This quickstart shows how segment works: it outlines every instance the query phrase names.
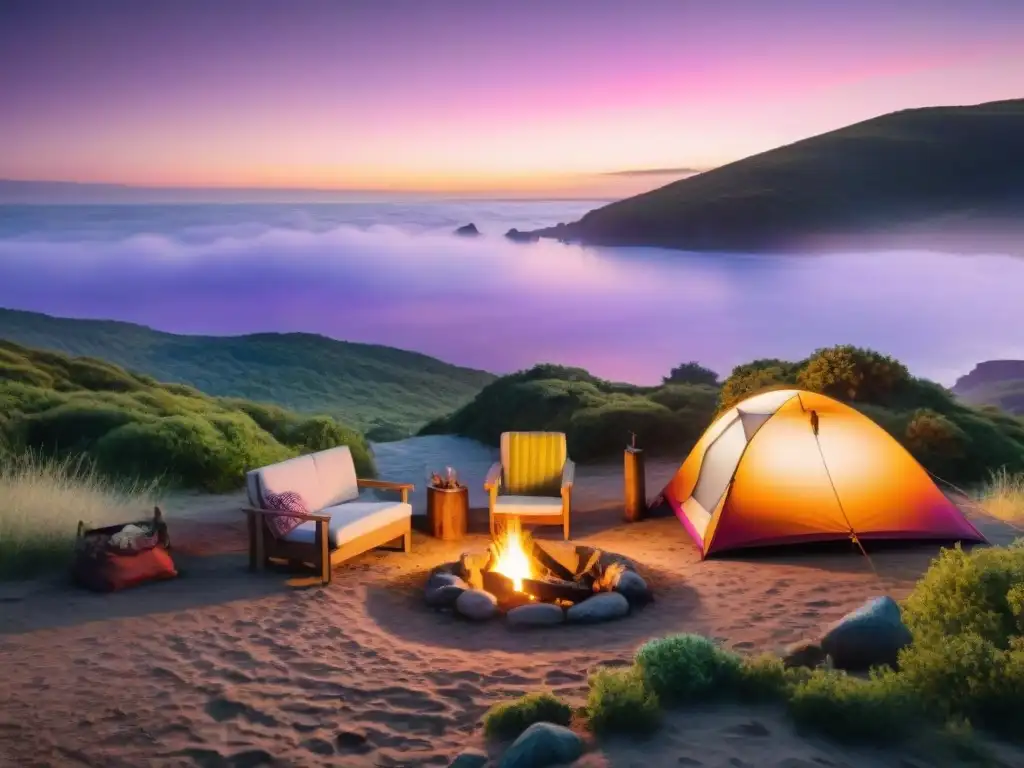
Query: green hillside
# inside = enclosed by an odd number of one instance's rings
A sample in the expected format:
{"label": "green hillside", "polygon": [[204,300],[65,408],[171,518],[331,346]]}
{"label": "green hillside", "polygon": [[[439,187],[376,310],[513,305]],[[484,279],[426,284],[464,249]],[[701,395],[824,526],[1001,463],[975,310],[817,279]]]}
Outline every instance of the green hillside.
{"label": "green hillside", "polygon": [[996,360],[979,363],[969,374],[960,377],[951,390],[966,402],[977,405],[992,405],[1015,414],[1024,414],[1024,361],[1016,360]]}
{"label": "green hillside", "polygon": [[594,210],[575,223],[536,232],[540,235],[601,245],[644,245],[700,250],[765,250],[810,247],[831,239],[898,232],[922,238],[968,236],[990,244],[999,225],[1012,231],[1024,209],[1024,99],[963,107],[944,107],[907,110],[889,114],[768,151]]}
{"label": "green hillside", "polygon": [[217,491],[233,490],[243,485],[245,471],[294,456],[339,445],[350,445],[360,474],[367,476],[375,470],[364,436],[327,416],[302,416],[278,407],[244,400],[212,397],[185,385],[161,383],[148,376],[134,374],[101,360],[27,348],[7,341],[0,341],[0,455],[23,456],[27,453],[49,457],[87,456],[105,475],[127,478],[158,479],[174,486]]}
{"label": "green hillside", "polygon": [[381,440],[404,436],[426,422],[463,405],[495,377],[486,372],[450,365],[425,355],[383,346],[343,342],[312,334],[258,334],[229,337],[174,335],[131,323],[59,318],[37,313],[0,309],[0,337],[23,345],[99,358],[160,380],[188,384],[210,395],[242,397],[308,413],[333,415]]}
{"label": "green hillside", "polygon": [[634,430],[639,444],[651,453],[683,459],[717,414],[746,397],[768,389],[797,387],[827,394],[857,407],[901,442],[927,469],[952,482],[973,483],[985,480],[992,471],[1005,466],[1010,472],[1024,471],[1024,420],[991,408],[976,408],[963,404],[950,391],[937,384],[913,377],[901,363],[878,353],[847,345],[819,350],[802,361],[760,360],[736,367],[724,382],[712,384],[714,375],[692,363],[675,368],[660,387],[641,387],[604,381],[580,369],[546,365],[498,379],[484,389],[469,405],[424,427],[422,434],[455,433],[495,445],[505,430],[552,430],[566,432],[571,457],[579,461],[619,457]]}

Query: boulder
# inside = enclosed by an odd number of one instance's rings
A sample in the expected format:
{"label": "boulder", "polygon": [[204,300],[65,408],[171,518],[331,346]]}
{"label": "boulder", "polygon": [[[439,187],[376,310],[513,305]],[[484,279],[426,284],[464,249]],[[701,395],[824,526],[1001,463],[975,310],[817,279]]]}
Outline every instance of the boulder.
{"label": "boulder", "polygon": [[603,592],[595,595],[569,608],[566,613],[568,621],[578,623],[593,623],[611,620],[623,617],[629,613],[630,607],[628,600],[621,594],[617,592]]}
{"label": "boulder", "polygon": [[481,233],[476,227],[474,223],[470,223],[459,227],[453,231],[455,235],[466,237],[472,237],[479,236]]}
{"label": "boulder", "polygon": [[571,764],[583,754],[583,740],[569,728],[545,722],[539,722],[533,724],[522,733],[505,752],[500,762],[500,768],[544,768],[548,766],[560,764]]}
{"label": "boulder", "polygon": [[482,768],[488,761],[488,757],[484,752],[474,749],[467,749],[462,752],[451,761],[448,768]]}
{"label": "boulder", "polygon": [[509,611],[506,615],[506,621],[511,626],[521,626],[525,627],[536,626],[549,626],[562,623],[565,619],[564,611],[560,606],[549,603],[538,603],[520,606]]}
{"label": "boulder", "polygon": [[426,587],[426,592],[445,586],[454,585],[465,586],[464,580],[454,573],[442,571],[435,571],[428,579]]}
{"label": "boulder", "polygon": [[851,671],[862,671],[874,666],[896,666],[898,651],[912,642],[912,635],[903,622],[899,606],[891,597],[885,596],[873,599],[829,627],[822,636],[819,643],[824,653],[828,655],[836,668]]}
{"label": "boulder", "polygon": [[613,585],[613,589],[625,597],[631,606],[641,606],[647,604],[652,599],[652,595],[644,579],[637,572],[630,570],[625,570],[619,574]]}
{"label": "boulder", "polygon": [[469,589],[461,593],[456,600],[455,605],[457,611],[464,616],[475,621],[485,621],[494,617],[498,612],[497,598],[492,594],[483,590]]}
{"label": "boulder", "polygon": [[459,598],[470,586],[460,580],[461,584],[451,584],[443,585],[435,589],[426,591],[425,600],[428,606],[435,608],[451,608],[455,606]]}

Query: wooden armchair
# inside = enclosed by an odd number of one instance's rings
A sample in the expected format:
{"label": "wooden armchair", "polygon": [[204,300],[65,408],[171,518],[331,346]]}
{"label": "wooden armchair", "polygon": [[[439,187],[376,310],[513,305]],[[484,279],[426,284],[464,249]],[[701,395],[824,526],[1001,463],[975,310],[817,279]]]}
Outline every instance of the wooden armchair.
{"label": "wooden armchair", "polygon": [[574,480],[575,463],[567,457],[566,438],[563,433],[545,432],[510,432],[501,435],[501,460],[491,467],[484,486],[489,495],[489,518],[491,535],[496,536],[499,522],[515,516],[522,523],[538,525],[562,525],[564,539],[569,540],[571,531],[571,497]]}

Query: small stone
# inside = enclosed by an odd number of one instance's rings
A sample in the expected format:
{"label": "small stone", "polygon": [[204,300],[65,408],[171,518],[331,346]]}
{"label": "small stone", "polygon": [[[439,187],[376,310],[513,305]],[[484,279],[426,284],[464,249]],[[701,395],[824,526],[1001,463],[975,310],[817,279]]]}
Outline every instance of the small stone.
{"label": "small stone", "polygon": [[488,757],[484,752],[474,749],[467,749],[462,752],[453,759],[449,764],[449,768],[482,768],[488,761]]}
{"label": "small stone", "polygon": [[470,586],[460,580],[461,584],[455,584],[443,585],[435,589],[426,592],[425,596],[425,600],[428,606],[435,608],[452,608],[457,603],[458,599]]}
{"label": "small stone", "polygon": [[461,586],[465,582],[455,573],[439,571],[432,574],[429,578],[426,585],[426,591],[428,592],[446,585],[456,585]]}
{"label": "small stone", "polygon": [[583,740],[569,728],[545,722],[537,722],[526,729],[510,746],[501,759],[500,768],[545,768],[552,765],[572,763],[583,754]]}
{"label": "small stone", "polygon": [[824,662],[826,655],[820,645],[806,640],[788,645],[784,650],[782,660],[785,668],[815,668]]}
{"label": "small stone", "polygon": [[497,598],[492,594],[482,590],[471,589],[463,592],[457,599],[455,605],[458,612],[470,619],[477,621],[483,621],[488,620],[495,616],[498,612]]}
{"label": "small stone", "polygon": [[562,623],[565,618],[563,609],[556,605],[548,603],[537,603],[520,606],[509,611],[506,616],[507,623],[511,626],[549,626]]}
{"label": "small stone", "polygon": [[615,582],[613,589],[624,596],[629,601],[630,605],[643,605],[650,601],[652,597],[651,593],[644,579],[634,571],[630,570],[624,570],[618,577]]}
{"label": "small stone", "polygon": [[617,592],[604,592],[589,598],[569,608],[567,612],[568,621],[578,623],[593,623],[611,620],[623,617],[629,613],[630,608],[628,600],[621,594]]}

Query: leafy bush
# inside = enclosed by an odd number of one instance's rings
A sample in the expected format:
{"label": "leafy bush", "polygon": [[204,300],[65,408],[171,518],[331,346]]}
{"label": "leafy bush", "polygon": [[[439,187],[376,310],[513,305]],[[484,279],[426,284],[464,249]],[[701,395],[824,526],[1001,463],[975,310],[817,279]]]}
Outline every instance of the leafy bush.
{"label": "leafy bush", "polygon": [[642,646],[636,654],[636,662],[647,684],[665,705],[674,705],[726,694],[733,689],[740,674],[741,661],[738,656],[723,650],[708,638],[692,634],[679,634],[649,641]]}
{"label": "leafy bush", "polygon": [[795,382],[802,388],[845,400],[855,401],[884,402],[911,380],[909,372],[905,366],[888,356],[869,350],[847,345],[818,349],[801,368]]}
{"label": "leafy bush", "polygon": [[484,730],[488,737],[508,740],[516,738],[531,725],[538,722],[546,722],[566,726],[570,723],[573,712],[572,707],[550,692],[540,692],[527,694],[511,702],[502,702],[491,707],[484,716]]}
{"label": "leafy bush", "polygon": [[78,522],[82,520],[93,527],[139,519],[150,515],[155,501],[155,490],[152,484],[118,484],[96,472],[88,462],[78,459],[52,460],[31,453],[19,456],[0,456],[0,579],[33,577],[41,573],[68,566],[72,555]]}
{"label": "leafy bush", "polygon": [[623,669],[600,669],[589,678],[589,692],[586,709],[591,729],[599,735],[624,734],[646,735],[652,732],[660,725],[661,713],[658,696],[648,686],[641,671],[636,666]]}
{"label": "leafy bush", "polygon": [[793,688],[789,701],[789,711],[798,725],[813,729],[839,741],[854,742],[880,742],[897,741],[909,735],[921,718],[917,699],[893,672],[875,673],[867,680],[850,676],[845,673],[831,670],[817,670],[810,677]]}
{"label": "leafy bush", "polygon": [[795,687],[809,678],[811,671],[803,668],[786,668],[782,660],[771,654],[763,654],[752,658],[743,659],[734,683],[734,694],[740,701],[784,701],[790,696]]}
{"label": "leafy bush", "polygon": [[663,378],[663,384],[671,384],[675,383],[682,384],[717,385],[719,377],[717,373],[693,361],[689,361],[673,368],[668,376]]}
{"label": "leafy bush", "polygon": [[[222,492],[242,485],[246,470],[296,455],[339,445],[349,445],[360,476],[372,476],[375,468],[364,437],[328,417],[305,417],[274,406],[233,399],[212,398],[182,385],[165,385],[99,361],[70,358],[59,353],[25,349],[7,342],[0,342],[0,443],[8,454],[29,451],[56,458],[87,455],[98,470],[110,477],[159,478],[186,487]],[[39,376],[8,375],[12,368],[36,370]],[[31,382],[46,382],[45,387]]]}

